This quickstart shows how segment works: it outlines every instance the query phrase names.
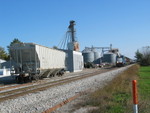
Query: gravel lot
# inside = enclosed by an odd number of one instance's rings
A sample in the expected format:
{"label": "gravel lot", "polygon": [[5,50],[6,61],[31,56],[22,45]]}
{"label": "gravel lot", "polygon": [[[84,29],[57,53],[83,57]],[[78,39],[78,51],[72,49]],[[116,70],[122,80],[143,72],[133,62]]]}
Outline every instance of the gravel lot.
{"label": "gravel lot", "polygon": [[[114,78],[119,73],[127,69],[130,66],[125,66],[127,67],[120,68],[116,70],[111,71],[104,73],[91,77],[73,82],[64,85],[53,87],[47,90],[38,92],[36,93],[29,94],[21,97],[15,98],[17,99],[8,100],[4,102],[0,103],[0,113],[40,113],[57,104],[65,100],[70,97],[74,96],[75,95],[79,92],[84,91],[88,89],[94,90],[99,87],[103,87],[106,83]],[[65,110],[61,109],[61,111],[58,110],[58,112],[64,112],[66,113],[66,108],[63,109]]]}

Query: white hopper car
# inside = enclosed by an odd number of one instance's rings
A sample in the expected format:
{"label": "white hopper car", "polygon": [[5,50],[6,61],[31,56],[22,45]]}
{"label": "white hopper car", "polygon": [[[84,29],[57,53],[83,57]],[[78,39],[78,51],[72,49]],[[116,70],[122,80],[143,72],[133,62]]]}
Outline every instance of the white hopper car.
{"label": "white hopper car", "polygon": [[62,51],[46,47],[37,44],[31,43],[23,43],[21,44],[14,44],[14,45],[10,47],[10,53],[12,60],[14,60],[16,63],[15,70],[18,75],[19,73],[19,76],[17,78],[18,82],[23,81],[35,79],[47,77],[54,76],[57,74],[60,75],[62,75],[66,67],[66,53]]}

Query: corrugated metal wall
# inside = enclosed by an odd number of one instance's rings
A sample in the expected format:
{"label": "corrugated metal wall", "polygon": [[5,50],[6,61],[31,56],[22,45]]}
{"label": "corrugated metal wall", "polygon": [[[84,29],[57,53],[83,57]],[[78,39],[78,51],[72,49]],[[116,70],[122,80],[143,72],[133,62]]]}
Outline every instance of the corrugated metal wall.
{"label": "corrugated metal wall", "polygon": [[93,62],[94,60],[94,52],[91,51],[89,52],[82,53],[84,58],[84,62],[87,62],[85,63],[89,62]]}
{"label": "corrugated metal wall", "polygon": [[73,62],[74,72],[78,71],[82,71],[84,66],[82,53],[74,51],[73,52]]}
{"label": "corrugated metal wall", "polygon": [[67,56],[67,70],[71,72],[73,72],[82,71],[84,66],[84,63],[82,53],[80,52],[69,50],[64,51],[66,52]]}
{"label": "corrugated metal wall", "polygon": [[17,44],[12,47],[11,48],[11,56],[13,60],[17,63],[15,67],[15,68],[19,69],[18,72],[21,71],[25,71],[25,72],[29,70],[33,72],[37,72],[35,71],[37,70],[59,68],[65,68],[66,54],[65,52],[54,49],[53,49],[36,44],[30,43],[24,43],[22,44]]}

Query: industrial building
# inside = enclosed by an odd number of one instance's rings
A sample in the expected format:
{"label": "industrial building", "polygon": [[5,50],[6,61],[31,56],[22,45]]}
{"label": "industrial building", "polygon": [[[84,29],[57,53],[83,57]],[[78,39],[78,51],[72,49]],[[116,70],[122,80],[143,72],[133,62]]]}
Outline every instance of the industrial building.
{"label": "industrial building", "polygon": [[104,56],[105,52],[107,52],[111,50],[112,49],[112,45],[109,46],[111,47],[93,47],[95,46],[89,47],[85,47],[85,48],[82,52],[82,54],[84,58],[84,66],[87,68],[100,66],[100,65],[103,61],[103,59],[102,59]]}
{"label": "industrial building", "polygon": [[67,50],[66,51],[64,50],[66,53],[66,61],[67,65],[66,69],[71,72],[75,72],[82,71],[84,67],[84,63],[82,53],[77,51]]}

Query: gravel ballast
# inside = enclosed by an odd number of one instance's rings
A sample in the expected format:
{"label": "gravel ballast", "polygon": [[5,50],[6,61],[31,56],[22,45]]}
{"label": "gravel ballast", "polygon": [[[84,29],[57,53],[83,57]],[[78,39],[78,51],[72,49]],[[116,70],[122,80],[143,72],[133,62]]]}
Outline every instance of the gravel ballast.
{"label": "gravel ballast", "polygon": [[66,84],[60,86],[56,86],[51,88],[47,90],[34,93],[19,97],[15,99],[5,101],[0,103],[0,113],[40,113],[60,103],[68,98],[72,97],[78,93],[89,89],[94,90],[98,87],[102,87],[109,81],[110,81],[116,76],[120,73],[125,70],[131,66],[127,66],[125,67],[124,67],[114,70],[104,73],[94,76],[80,80],[76,81]]}

